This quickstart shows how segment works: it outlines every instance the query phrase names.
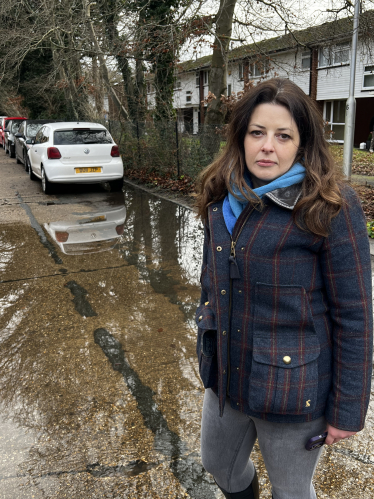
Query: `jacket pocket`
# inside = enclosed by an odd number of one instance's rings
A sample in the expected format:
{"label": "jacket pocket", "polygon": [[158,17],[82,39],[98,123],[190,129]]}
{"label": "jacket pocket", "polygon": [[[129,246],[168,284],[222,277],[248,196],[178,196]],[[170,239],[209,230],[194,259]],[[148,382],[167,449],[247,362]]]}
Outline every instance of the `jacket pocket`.
{"label": "jacket pocket", "polygon": [[218,377],[217,348],[217,335],[215,317],[212,310],[208,306],[203,304],[196,310],[196,322],[198,326],[197,353],[199,364],[199,371],[201,379],[205,388],[211,388],[217,383]]}
{"label": "jacket pocket", "polygon": [[254,317],[252,367],[249,382],[249,406],[253,411],[277,414],[299,415],[312,413],[316,405],[318,389],[318,359],[320,352],[320,345],[315,330],[308,299],[305,290],[302,286],[278,286],[256,283],[256,291]]}

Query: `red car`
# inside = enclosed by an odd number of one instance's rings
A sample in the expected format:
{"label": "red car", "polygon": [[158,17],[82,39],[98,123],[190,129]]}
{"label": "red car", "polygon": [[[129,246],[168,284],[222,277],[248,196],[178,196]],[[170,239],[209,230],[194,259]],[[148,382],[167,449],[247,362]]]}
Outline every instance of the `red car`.
{"label": "red car", "polygon": [[3,146],[4,142],[4,137],[3,130],[5,127],[5,120],[8,118],[5,116],[0,116],[0,145]]}
{"label": "red car", "polygon": [[6,127],[9,121],[12,120],[14,121],[19,120],[23,121],[24,120],[28,118],[22,117],[2,117],[0,121],[0,143],[2,146],[4,150],[5,148],[5,141],[4,130]]}

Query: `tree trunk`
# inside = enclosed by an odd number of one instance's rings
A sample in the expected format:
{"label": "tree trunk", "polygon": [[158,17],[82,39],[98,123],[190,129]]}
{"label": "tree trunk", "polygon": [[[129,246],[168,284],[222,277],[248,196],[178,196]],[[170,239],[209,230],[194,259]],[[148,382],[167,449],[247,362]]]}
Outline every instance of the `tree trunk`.
{"label": "tree trunk", "polygon": [[218,13],[216,17],[216,32],[210,73],[209,78],[209,90],[217,97],[210,102],[205,119],[205,124],[221,124],[225,121],[220,98],[222,94],[227,95],[227,55],[232,29],[232,23],[234,11],[236,4],[236,0],[220,0],[220,5]]}

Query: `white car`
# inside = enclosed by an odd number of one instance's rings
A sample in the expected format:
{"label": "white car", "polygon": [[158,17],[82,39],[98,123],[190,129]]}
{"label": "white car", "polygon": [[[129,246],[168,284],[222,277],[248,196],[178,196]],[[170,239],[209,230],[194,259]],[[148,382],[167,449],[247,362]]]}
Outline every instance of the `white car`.
{"label": "white car", "polygon": [[28,152],[30,163],[29,174],[31,180],[41,179],[43,192],[47,194],[53,193],[53,184],[62,183],[99,183],[108,182],[112,191],[122,190],[123,184],[123,165],[118,148],[107,129],[101,124],[85,122],[62,122],[58,123],[50,123],[43,126],[36,135]]}
{"label": "white car", "polygon": [[87,253],[93,253],[105,251],[112,249],[118,241],[124,231],[126,216],[126,208],[122,206],[108,211],[101,212],[80,216],[78,215],[76,220],[52,222],[44,225],[47,231],[63,252],[69,255],[77,255]]}

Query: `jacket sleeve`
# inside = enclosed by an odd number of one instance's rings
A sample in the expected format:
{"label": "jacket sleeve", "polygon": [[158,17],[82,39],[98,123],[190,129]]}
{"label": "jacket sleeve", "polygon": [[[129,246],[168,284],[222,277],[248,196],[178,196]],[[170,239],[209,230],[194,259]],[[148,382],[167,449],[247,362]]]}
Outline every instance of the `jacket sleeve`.
{"label": "jacket sleeve", "polygon": [[346,187],[343,193],[346,203],[337,217],[333,219],[330,236],[325,239],[321,254],[321,264],[324,277],[332,326],[333,370],[332,377],[332,387],[327,401],[325,417],[331,425],[339,429],[349,431],[359,431],[363,428],[369,401],[371,384],[373,336],[372,293],[370,251],[365,219],[360,201],[352,188]]}

